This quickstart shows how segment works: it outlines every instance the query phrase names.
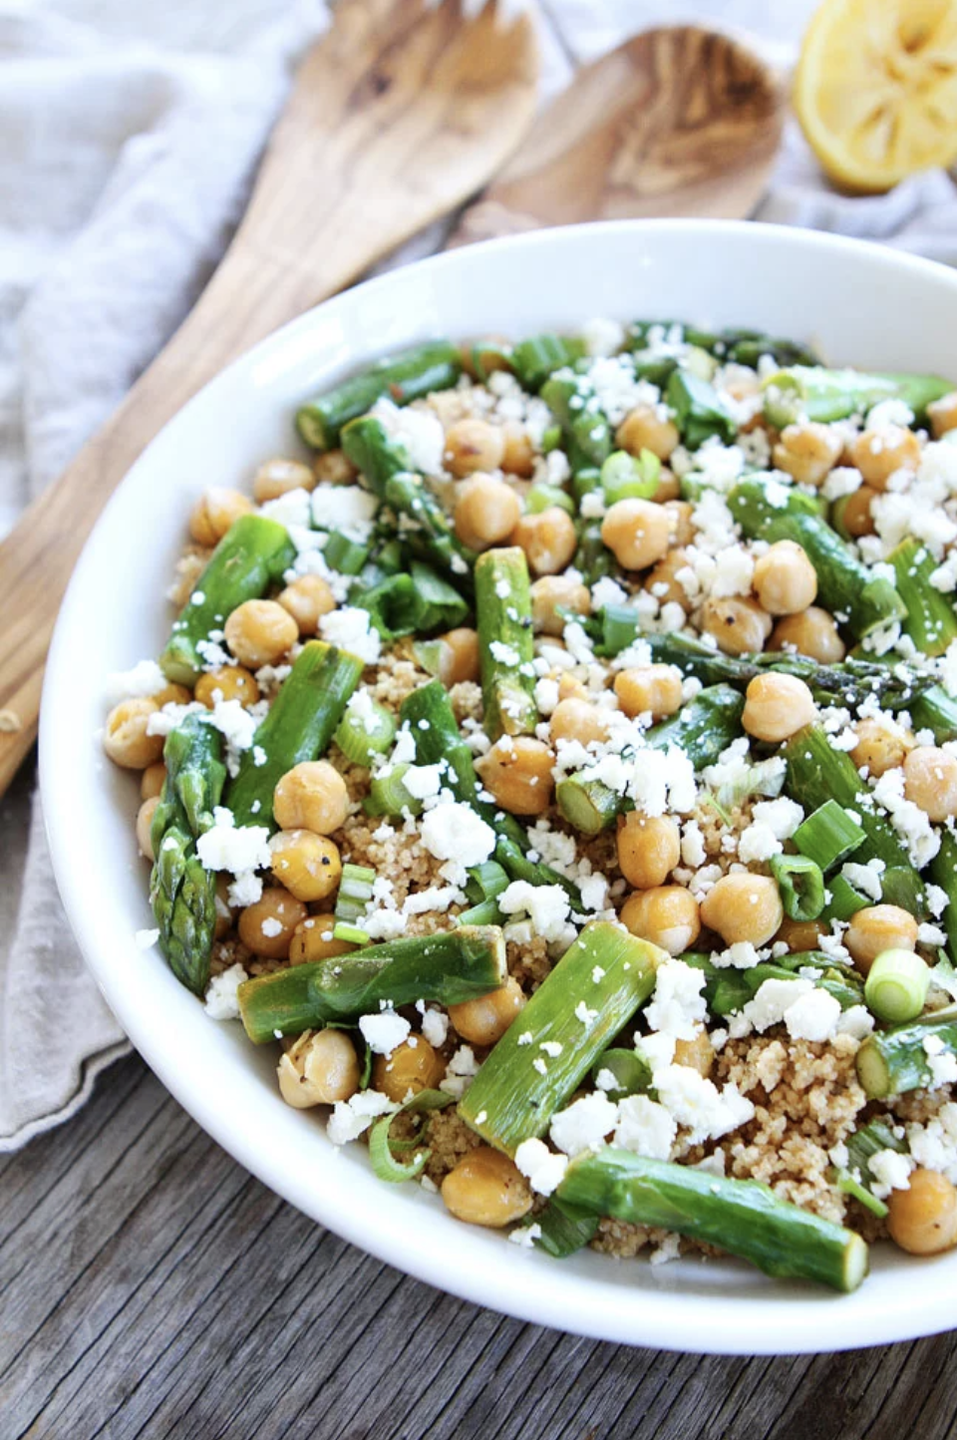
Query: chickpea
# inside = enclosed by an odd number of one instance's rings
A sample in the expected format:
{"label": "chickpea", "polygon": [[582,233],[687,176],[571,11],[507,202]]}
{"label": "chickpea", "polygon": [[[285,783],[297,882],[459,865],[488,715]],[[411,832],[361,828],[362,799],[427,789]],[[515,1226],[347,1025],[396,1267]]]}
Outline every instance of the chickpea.
{"label": "chickpea", "polygon": [[622,908],[620,919],[630,933],[659,946],[673,956],[679,955],[692,946],[699,935],[701,926],[698,903],[690,891],[680,885],[663,885],[632,893]]}
{"label": "chickpea", "polygon": [[665,664],[650,664],[620,671],[615,677],[614,689],[622,711],[630,717],[648,713],[657,721],[677,712],[681,705],[682,677],[676,666]]}
{"label": "chickpea", "polygon": [[250,600],[239,605],[228,617],[225,623],[225,638],[231,652],[241,664],[254,670],[266,664],[275,664],[298,639],[298,626],[289,612],[276,602],[269,600]]}
{"label": "chickpea", "polygon": [[508,1028],[526,1003],[524,995],[517,980],[510,976],[503,986],[487,995],[449,1006],[448,1013],[452,1024],[460,1037],[470,1044],[489,1046],[495,1044]]}
{"label": "chickpea", "polygon": [[754,564],[753,588],[761,607],[769,614],[775,616],[796,614],[807,609],[816,599],[818,585],[816,572],[803,547],[794,542],[785,540],[774,543]]}
{"label": "chickpea", "polygon": [[623,568],[630,570],[642,570],[662,559],[668,551],[670,542],[670,517],[665,508],[651,501],[635,498],[618,500],[606,512],[601,525],[601,538]]}
{"label": "chickpea", "polygon": [[352,952],[355,948],[352,943],[335,939],[333,934],[336,923],[335,914],[319,914],[305,919],[297,925],[290,944],[289,959],[292,965],[332,958]]}
{"label": "chickpea", "polygon": [[957,758],[937,746],[918,746],[908,753],[903,763],[905,797],[917,805],[933,822],[940,823],[957,814]]}
{"label": "chickpea", "polygon": [[340,485],[352,483],[358,475],[358,470],[339,448],[317,454],[312,463],[313,473],[316,481]]}
{"label": "chickpea", "polygon": [[521,518],[521,504],[517,493],[504,481],[483,473],[477,473],[460,487],[454,508],[454,526],[457,537],[465,545],[474,550],[483,550],[503,542],[511,535]]}
{"label": "chickpea", "polygon": [[910,1173],[908,1189],[893,1189],[887,1199],[888,1212],[887,1223],[891,1237],[900,1248],[911,1254],[922,1255],[936,1254],[953,1248],[957,1241],[957,1188],[941,1173],[918,1167]]}
{"label": "chickpea", "polygon": [[162,708],[168,704],[184,705],[190,703],[193,699],[193,695],[186,686],[171,682],[164,686],[150,697],[158,708]]}
{"label": "chickpea", "polygon": [[477,631],[468,627],[459,627],[440,637],[439,678],[446,687],[468,681],[478,681],[480,677],[480,655]]}
{"label": "chickpea", "polygon": [[164,762],[160,761],[147,766],[142,772],[140,790],[141,799],[146,800],[160,795],[166,778],[166,768]]}
{"label": "chickpea", "polygon": [[732,872],[720,878],[701,902],[701,917],[706,926],[718,933],[727,945],[745,941],[759,947],[767,943],[780,927],[785,913],[774,878],[745,872]]}
{"label": "chickpea", "polygon": [[858,970],[866,975],[877,956],[886,950],[898,948],[913,951],[917,944],[918,924],[915,918],[900,907],[888,904],[879,904],[861,909],[853,916],[844,937],[844,943],[851,955]]}
{"label": "chickpea", "polygon": [[342,868],[338,847],[327,837],[302,829],[279,832],[270,839],[271,869],[274,878],[298,900],[305,902],[314,902],[322,900],[333,894],[338,887]]}
{"label": "chickpea", "polygon": [[861,485],[858,489],[846,497],[840,511],[841,524],[851,537],[857,538],[874,533],[874,523],[872,509],[873,503],[879,492],[871,486]]}
{"label": "chickpea", "polygon": [[372,1076],[373,1087],[387,1095],[391,1100],[400,1103],[425,1089],[436,1089],[445,1074],[445,1061],[420,1034],[412,1033],[388,1055],[377,1055],[373,1063]]}
{"label": "chickpea", "polygon": [[236,490],[223,487],[212,487],[203,494],[194,506],[190,516],[189,531],[191,538],[203,546],[214,547],[240,516],[252,510],[252,502],[247,496]]}
{"label": "chickpea", "polygon": [[619,867],[626,880],[637,889],[648,890],[663,886],[680,859],[680,832],[677,822],[670,816],[645,816],[636,810],[618,819],[617,854]]}
{"label": "chickpea", "polygon": [[207,564],[213,551],[206,548],[191,547],[180,556],[176,563],[175,580],[168,593],[168,597],[174,605],[180,608],[186,604]]}
{"label": "chickpea", "polygon": [[212,710],[219,701],[239,700],[244,707],[255,704],[260,699],[260,689],[254,676],[245,666],[225,665],[202,674],[197,681],[195,689],[195,699]]}
{"label": "chickpea", "polygon": [[712,598],[708,599],[702,607],[701,616],[701,629],[715,638],[719,648],[724,654],[735,655],[758,652],[762,650],[771,630],[771,620],[754,601],[740,597]]}
{"label": "chickpea", "polygon": [[281,1056],[278,1068],[279,1089],[284,1100],[295,1108],[307,1108],[321,1104],[331,1104],[351,1098],[359,1090],[360,1070],[355,1048],[348,1034],[339,1029],[324,1029],[317,1032],[308,1030],[298,1037],[294,1045]]}
{"label": "chickpea", "polygon": [[313,490],[318,480],[312,468],[304,463],[276,457],[262,465],[256,473],[253,480],[253,494],[256,502],[260,504],[280,497],[296,489]]}
{"label": "chickpea", "polygon": [[576,741],[584,745],[607,740],[608,726],[604,712],[586,699],[569,698],[559,701],[550,719],[550,737],[553,743],[564,741]]}
{"label": "chickpea", "polygon": [[692,504],[683,500],[666,500],[663,505],[669,516],[670,535],[673,545],[684,546],[693,542],[695,532],[692,520],[694,509]]}
{"label": "chickpea", "polygon": [[536,815],[544,813],[551,803],[554,785],[552,772],[554,757],[549,747],[542,741],[526,736],[503,736],[474,764],[483,784],[503,809],[514,815]]}
{"label": "chickpea", "polygon": [[571,562],[577,548],[577,535],[572,517],[561,506],[551,506],[540,512],[522,516],[511,533],[508,543],[520,546],[525,552],[531,570],[535,576],[552,575],[564,570]]}
{"label": "chickpea", "polygon": [[241,911],[238,922],[239,938],[248,949],[260,956],[277,959],[287,959],[295,928],[307,918],[306,906],[281,886],[265,888],[260,899]]}
{"label": "chickpea", "polygon": [[800,422],[785,427],[778,442],[773,446],[772,459],[775,467],[788,473],[798,482],[820,485],[838,462],[843,449],[843,437],[829,426],[816,422]]}
{"label": "chickpea", "polygon": [[444,1179],[441,1186],[441,1196],[448,1210],[459,1220],[491,1228],[501,1228],[524,1216],[532,1208],[533,1196],[527,1183],[512,1159],[487,1146],[480,1146],[465,1156]]}
{"label": "chickpea", "polygon": [[159,711],[153,699],[135,698],[120,703],[111,710],[106,721],[103,744],[105,752],[114,763],[124,768],[143,770],[161,760],[164,746],[164,736],[147,734],[147,727],[151,716]]}
{"label": "chickpea", "polygon": [[344,824],[348,811],[349,800],[346,784],[339,772],[326,760],[301,762],[281,777],[274,790],[274,816],[277,824],[284,830],[306,829],[321,835],[330,835]]}
{"label": "chickpea", "polygon": [[746,733],[759,740],[774,743],[787,739],[814,720],[817,711],[812,692],[805,682],[791,675],[768,672],[754,677],[748,684],[741,722]]}
{"label": "chickpea", "polygon": [[795,953],[819,949],[820,936],[827,931],[827,927],[816,921],[798,921],[785,916],[779,929],[773,938],[775,942],[784,942],[791,953]]}
{"label": "chickpea", "polygon": [[313,636],[317,632],[320,618],[336,609],[336,601],[326,580],[316,574],[307,574],[297,578],[278,595],[277,603],[291,615],[297,626],[300,635]]}
{"label": "chickpea", "polygon": [[897,728],[892,728],[880,719],[870,718],[857,722],[853,727],[858,738],[855,747],[848,753],[859,770],[866,769],[869,775],[880,778],[888,770],[902,766],[908,750],[913,743],[913,736],[908,732],[902,732]]}
{"label": "chickpea", "polygon": [[932,433],[935,439],[939,439],[943,435],[957,427],[957,389],[932,402],[926,408],[927,416],[931,424]]}
{"label": "chickpea", "polygon": [[706,1028],[700,1027],[692,1040],[678,1039],[675,1044],[673,1064],[691,1067],[706,1078],[710,1075],[715,1059],[715,1053]]}
{"label": "chickpea", "polygon": [[155,796],[143,801],[138,811],[135,830],[139,851],[143,857],[152,862],[155,858],[152,847],[151,836],[151,827],[154,814],[159,803],[159,797]]}
{"label": "chickpea", "polygon": [[800,614],[785,617],[778,621],[771,635],[770,648],[776,650],[790,648],[822,663],[836,663],[844,658],[846,650],[833,617],[825,610],[816,606],[812,606]]}
{"label": "chickpea", "polygon": [[565,671],[561,673],[558,683],[558,701],[569,699],[579,699],[590,700],[590,692],[582,680],[569,672]]}
{"label": "chickpea", "polygon": [[681,492],[680,481],[673,471],[663,466],[660,472],[658,484],[651,498],[655,503],[662,504],[679,500]]}
{"label": "chickpea", "polygon": [[481,471],[491,471],[500,467],[505,447],[505,438],[501,428],[477,417],[467,417],[452,423],[445,436],[444,463],[453,475],[460,478]]}
{"label": "chickpea", "polygon": [[643,588],[657,599],[661,605],[671,602],[681,605],[687,615],[693,609],[693,605],[685,588],[677,577],[680,572],[689,568],[689,560],[686,552],[683,548],[677,547],[670,550],[648,573],[643,582]]}
{"label": "chickpea", "polygon": [[531,587],[533,625],[536,632],[558,637],[563,634],[566,621],[558,612],[560,608],[586,617],[590,612],[590,592],[585,585],[573,577],[561,575],[548,575],[534,581]]}
{"label": "chickpea", "polygon": [[535,449],[525,427],[517,421],[507,421],[503,428],[504,444],[500,467],[504,472],[522,478],[529,478],[533,475],[535,462]]}
{"label": "chickpea", "polygon": [[617,447],[637,456],[643,448],[649,450],[661,460],[667,460],[679,443],[680,436],[676,425],[666,416],[660,415],[657,407],[649,404],[639,404],[629,411],[616,430],[615,441]]}
{"label": "chickpea", "polygon": [[891,476],[899,470],[916,471],[920,460],[920,444],[915,433],[905,427],[889,424],[875,430],[865,430],[855,438],[850,447],[851,462],[861,473],[866,484],[879,491],[884,491]]}

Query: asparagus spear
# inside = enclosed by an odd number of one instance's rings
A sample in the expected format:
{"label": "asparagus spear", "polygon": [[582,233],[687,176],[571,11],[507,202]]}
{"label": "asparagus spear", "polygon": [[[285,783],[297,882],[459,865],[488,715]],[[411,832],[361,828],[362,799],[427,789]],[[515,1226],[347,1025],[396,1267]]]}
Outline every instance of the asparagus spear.
{"label": "asparagus spear", "polygon": [[934,743],[941,745],[950,740],[957,738],[957,702],[949,696],[941,685],[934,685],[915,698],[908,706],[914,731],[929,729],[934,733]]}
{"label": "asparagus spear", "polygon": [[675,413],[675,420],[685,447],[695,450],[708,439],[716,436],[729,445],[737,438],[737,423],[725,408],[713,386],[687,369],[678,368],[669,376],[666,392],[667,401]]}
{"label": "asparagus spear", "polygon": [[905,847],[888,820],[876,808],[871,792],[861,779],[853,762],[845,752],[834,749],[822,727],[810,724],[786,742],[781,751],[787,763],[786,792],[810,813],[831,798],[846,810],[852,810],[867,838],[854,852],[854,861],[866,864],[873,858],[882,858],[887,868],[881,876],[884,900],[922,916],[927,908],[921,877],[911,864]]}
{"label": "asparagus spear", "polygon": [[927,405],[951,391],[954,383],[940,377],[898,373],[866,373],[853,370],[830,370],[817,366],[794,365],[770,375],[763,383],[765,419],[780,429],[800,419],[828,422],[865,412],[880,401],[901,398],[914,412],[918,420],[925,418]]}
{"label": "asparagus spear", "polygon": [[941,843],[939,851],[929,865],[928,874],[930,882],[946,891],[948,902],[943,912],[942,923],[947,935],[947,948],[952,960],[957,959],[957,838],[945,828],[939,831]]}
{"label": "asparagus spear", "polygon": [[877,627],[906,617],[906,606],[894,587],[884,578],[875,578],[817,511],[814,500],[793,487],[785,487],[778,481],[755,475],[740,481],[728,494],[728,506],[747,537],[771,541],[790,540],[803,546],[817,574],[820,604],[844,621],[857,639],[861,639]]}
{"label": "asparagus spear", "polygon": [[924,545],[914,537],[907,537],[887,557],[895,569],[897,589],[908,611],[901,627],[922,653],[931,656],[942,655],[957,636],[957,619],[952,602],[930,582],[930,577],[937,567],[937,563]]}
{"label": "asparagus spear", "polygon": [[706,977],[703,993],[711,1015],[724,1018],[737,1013],[755,996],[765,981],[771,979],[798,979],[801,971],[812,970],[816,972],[814,983],[838,1000],[844,1010],[863,1003],[863,986],[857,973],[849,967],[841,965],[821,951],[793,952],[773,962],[763,962],[743,970],[715,966],[708,955],[696,952],[687,952],[680,958],[687,964],[704,972]]}
{"label": "asparagus spear", "polygon": [[402,405],[437,390],[447,389],[455,385],[462,371],[461,358],[457,347],[447,340],[437,340],[414,347],[397,356],[380,360],[368,370],[343,382],[319,398],[302,406],[296,414],[296,426],[303,440],[311,447],[323,451],[333,448],[338,442],[341,430],[346,423],[369,410],[380,397],[385,396]]}
{"label": "asparagus spear", "polygon": [[875,1182],[869,1167],[869,1160],[879,1152],[889,1149],[904,1154],[908,1153],[908,1147],[905,1141],[898,1138],[887,1124],[879,1120],[873,1120],[858,1128],[846,1141],[847,1166],[837,1172],[836,1183],[839,1190],[852,1196],[879,1218],[884,1218],[888,1213],[887,1205],[872,1194],[871,1185]]}
{"label": "asparagus spear", "polygon": [[601,620],[604,643],[599,649],[601,654],[614,656],[640,637],[648,644],[653,662],[675,665],[685,676],[692,675],[708,686],[724,682],[745,688],[754,677],[768,670],[792,675],[806,682],[820,705],[844,705],[855,709],[870,696],[876,696],[883,710],[896,711],[909,706],[931,687],[931,678],[901,664],[889,665],[856,657],[828,665],[789,651],[773,651],[737,656],[724,655],[697,639],[681,634],[641,634],[639,619],[632,606],[606,607]]}
{"label": "asparagus spear", "polygon": [[282,776],[300,762],[314,760],[326,751],[361,675],[364,664],[360,658],[319,641],[310,641],[303,647],[264,720],[256,730],[252,747],[243,753],[238,773],[230,784],[226,798],[238,826],[254,824],[273,827],[273,792]]}
{"label": "asparagus spear", "polygon": [[[684,750],[698,771],[714,763],[740,731],[740,719],[744,704],[741,694],[726,685],[718,685],[702,690],[673,717],[650,729],[646,735],[646,744],[657,749],[665,749],[672,745]],[[564,778],[556,786],[556,800],[563,816],[582,834],[596,835],[613,823],[619,814],[635,807],[631,798],[612,789],[593,774],[594,767],[589,766]],[[622,753],[622,761],[633,759],[635,752],[627,747]]]}
{"label": "asparagus spear", "polygon": [[654,988],[656,967],[668,957],[658,947],[631,935],[615,924],[599,921],[588,924],[523,1009],[520,1019],[498,1040],[457,1109],[464,1120],[489,1143],[511,1155],[524,1139],[541,1136],[548,1128],[552,1115],[566,1102],[610,1040],[649,997]]}
{"label": "asparagus spear", "polygon": [[363,1014],[378,1012],[385,1004],[396,1008],[423,999],[451,1006],[498,990],[507,978],[505,942],[498,927],[463,927],[426,936],[410,937],[364,948],[333,959],[304,964],[246,981],[238,990],[241,1017],[249,1038],[257,1043],[334,1023],[354,1021]]}
{"label": "asparagus spear", "polygon": [[412,526],[403,536],[410,542],[417,536],[424,555],[440,568],[466,580],[475,561],[475,553],[457,539],[450,519],[421,475],[417,473],[407,449],[402,443],[390,438],[381,420],[371,416],[365,416],[350,421],[343,429],[341,437],[343,451],[361,472],[374,492]]}
{"label": "asparagus spear", "polygon": [[878,1099],[896,1095],[934,1083],[932,1060],[938,1055],[948,1056],[957,1053],[957,1006],[946,1009],[909,1023],[873,1033],[862,1042],[856,1057],[858,1080],[869,1098]]}
{"label": "asparagus spear", "polygon": [[631,328],[631,347],[639,352],[649,344],[649,333],[653,328],[667,332],[677,325],[685,343],[706,351],[720,360],[733,362],[755,368],[762,357],[769,354],[780,366],[802,365],[816,366],[819,362],[815,352],[802,344],[789,339],[771,336],[760,331],[736,328],[727,328],[715,333],[672,320],[634,322]]}
{"label": "asparagus spear", "polygon": [[767,1274],[780,1278],[806,1278],[848,1293],[858,1287],[868,1270],[868,1247],[860,1235],[778,1198],[770,1188],[756,1181],[727,1179],[671,1162],[646,1159],[628,1151],[610,1147],[595,1154],[585,1153],[572,1161],[556,1193],[562,1201],[632,1223],[662,1227],[717,1246],[750,1261]]}
{"label": "asparagus spear", "polygon": [[546,380],[557,370],[567,366],[582,358],[585,353],[585,342],[579,337],[565,337],[546,333],[517,342],[512,348],[510,357],[511,365],[525,390],[538,392]]}
{"label": "asparagus spear", "polygon": [[552,375],[542,387],[541,394],[561,426],[564,436],[581,464],[600,467],[611,452],[613,445],[613,429],[601,408],[598,398],[587,375],[564,367]]}
{"label": "asparagus spear", "polygon": [[150,898],[160,935],[159,946],[178,980],[199,996],[206,988],[215,923],[215,873],[205,870],[196,853],[195,840],[213,824],[213,808],[219,803],[226,773],[220,756],[221,736],[203,717],[191,712],[166,739],[164,751],[167,773],[152,823],[151,840],[155,861],[151,875]]}
{"label": "asparagus spear", "polygon": [[574,560],[574,566],[581,573],[583,582],[590,587],[603,577],[613,575],[616,568],[614,557],[601,537],[601,521],[593,520],[580,525],[578,545]]}
{"label": "asparagus spear", "polygon": [[534,695],[535,680],[531,598],[528,568],[524,552],[519,546],[487,551],[479,557],[475,567],[476,606],[482,681],[485,731],[493,742],[502,736],[533,733],[539,717]]}
{"label": "asparagus spear", "polygon": [[237,519],[217,546],[178,619],[174,622],[170,639],[160,657],[161,668],[171,681],[191,687],[204,667],[204,659],[200,648],[216,631],[222,639],[222,628],[230,613],[243,602],[260,597],[279,580],[295,559],[295,550],[284,526],[262,515],[246,514]]}

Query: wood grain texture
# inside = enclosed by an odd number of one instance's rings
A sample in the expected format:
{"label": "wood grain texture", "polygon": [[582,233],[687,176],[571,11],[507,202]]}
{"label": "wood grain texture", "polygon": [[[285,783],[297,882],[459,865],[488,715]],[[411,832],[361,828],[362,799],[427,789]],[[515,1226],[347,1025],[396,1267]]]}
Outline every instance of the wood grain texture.
{"label": "wood grain texture", "polygon": [[666,216],[746,217],[762,196],[780,139],[785,97],[782,81],[756,55],[722,34],[693,26],[649,29],[578,72],[573,83],[538,118],[517,154],[460,222],[452,241],[453,245],[546,226],[602,219]]}
{"label": "wood grain texture", "polygon": [[585,1340],[527,1325],[449,1298],[363,1255],[282,1202],[230,1160],[184,1113],[138,1059],[131,1057],[105,1073],[90,1104],[74,1122],[0,1162],[0,1433],[7,1440],[346,1440],[720,1440],[890,1440],[902,1435],[938,1440],[957,1435],[957,1335],[834,1356],[775,1359],[678,1356]]}
{"label": "wood grain texture", "polygon": [[245,217],[218,271],[179,331],[134,386],[116,414],[83,449],[58,482],[33,504],[0,548],[0,794],[5,789],[35,737],[43,668],[55,617],[73,565],[106,500],[148,442],[203,384],[261,338],[353,280],[397,245],[480,189],[515,147],[531,118],[536,98],[537,58],[529,19],[497,23],[495,0],[474,21],[462,21],[458,0],[443,0],[437,10],[425,11],[420,0],[341,0],[331,32],[307,55],[268,147]]}

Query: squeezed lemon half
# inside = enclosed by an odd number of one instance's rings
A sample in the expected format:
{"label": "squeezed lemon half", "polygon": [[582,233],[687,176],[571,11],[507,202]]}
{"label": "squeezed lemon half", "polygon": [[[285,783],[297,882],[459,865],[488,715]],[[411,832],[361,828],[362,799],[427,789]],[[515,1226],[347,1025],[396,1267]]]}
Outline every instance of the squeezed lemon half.
{"label": "squeezed lemon half", "polygon": [[957,0],[824,0],[804,36],[792,101],[805,134],[829,177],[848,188],[864,191],[885,191],[914,171],[951,164],[957,156]]}

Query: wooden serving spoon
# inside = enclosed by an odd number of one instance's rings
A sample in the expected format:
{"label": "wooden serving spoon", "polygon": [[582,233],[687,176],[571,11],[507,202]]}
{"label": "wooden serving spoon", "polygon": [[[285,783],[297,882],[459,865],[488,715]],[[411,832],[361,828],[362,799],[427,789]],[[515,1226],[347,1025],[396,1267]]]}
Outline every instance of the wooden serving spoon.
{"label": "wooden serving spoon", "polygon": [[[150,439],[199,387],[256,340],[350,280],[407,235],[475,190],[508,152],[529,117],[534,60],[528,30],[519,26],[502,39],[487,15],[469,32],[455,27],[447,8],[430,24],[409,0],[376,33],[369,16],[390,11],[389,0],[341,5],[333,33],[308,59],[268,152],[249,211],[226,258],[190,318],[133,389],[115,418],[91,441],[53,489],[38,499],[0,548],[0,604],[6,625],[0,637],[0,794],[35,736],[42,671],[53,622],[70,570],[105,500]],[[642,34],[584,70],[539,118],[521,150],[479,202],[467,210],[451,240],[453,244],[549,225],[612,217],[679,215],[739,217],[750,213],[764,189],[782,124],[783,87],[763,63],[727,37],[693,27],[667,27]],[[467,44],[485,48],[470,58],[462,49]],[[423,87],[430,103],[419,110]]]}

